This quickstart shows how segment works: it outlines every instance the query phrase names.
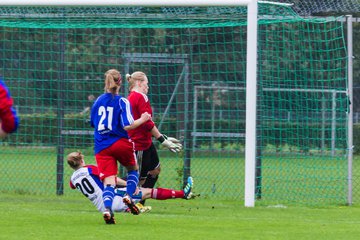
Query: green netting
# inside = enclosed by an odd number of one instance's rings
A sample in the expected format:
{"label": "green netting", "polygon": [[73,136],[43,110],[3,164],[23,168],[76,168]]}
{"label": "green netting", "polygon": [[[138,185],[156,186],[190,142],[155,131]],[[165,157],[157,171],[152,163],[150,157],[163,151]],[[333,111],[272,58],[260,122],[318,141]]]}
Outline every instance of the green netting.
{"label": "green netting", "polygon": [[[94,97],[100,96],[103,88],[103,73],[110,68],[117,68],[124,74],[140,70],[148,75],[150,88],[149,97],[154,109],[154,118],[162,133],[183,139],[184,151],[177,156],[159,147],[162,169],[159,186],[181,188],[184,173],[191,173],[196,182],[195,190],[204,197],[243,200],[244,178],[246,63],[246,8],[212,7],[204,8],[116,8],[1,7],[0,12],[0,64],[4,78],[14,98],[21,120],[19,131],[0,143],[2,176],[0,190],[30,193],[72,194],[66,185],[71,171],[64,163],[64,156],[70,151],[80,149],[86,154],[88,163],[93,163],[92,148],[92,130],[89,124],[89,109]],[[346,52],[343,33],[343,22],[333,18],[300,18],[289,7],[267,4],[259,4],[258,92],[258,140],[257,197],[266,203],[280,202],[285,203],[326,204],[346,202],[347,177],[346,158],[347,141]],[[121,93],[127,96],[127,87],[125,82]]]}
{"label": "green netting", "polygon": [[357,0],[323,0],[319,1],[307,0],[291,0],[293,1],[285,0],[278,0],[275,2],[288,3],[294,4],[295,11],[301,15],[307,16],[312,15],[322,15],[335,14],[335,15],[352,13],[357,14],[360,10],[360,2]]}
{"label": "green netting", "polygon": [[287,201],[316,202],[336,202],[341,199],[346,203],[347,191],[346,179],[347,165],[347,122],[348,104],[346,78],[346,70],[347,62],[343,36],[343,28],[341,23],[337,21],[329,22],[304,22],[280,23],[270,29],[266,28],[261,30],[259,36],[260,49],[259,54],[259,71],[261,82],[259,88],[259,118],[258,122],[260,126],[259,143],[261,149],[259,158],[262,168],[262,173],[259,179],[264,189],[258,188],[264,198],[272,198],[282,192],[281,198]]}
{"label": "green netting", "polygon": [[[1,20],[1,26],[28,28],[50,28],[58,29],[63,28],[67,29],[72,28],[161,28],[189,28],[210,27],[233,26],[245,25],[247,10],[245,7],[230,8],[228,7],[187,7],[179,7],[175,8],[167,7],[158,8],[132,7],[123,8],[119,7],[74,7],[70,8],[50,7],[43,8],[35,7],[4,7],[0,9],[0,15],[4,16]],[[289,8],[281,6],[274,6],[266,4],[259,7],[259,14],[264,15],[266,19],[271,19],[275,16],[280,16],[292,19],[297,17],[295,13]]]}

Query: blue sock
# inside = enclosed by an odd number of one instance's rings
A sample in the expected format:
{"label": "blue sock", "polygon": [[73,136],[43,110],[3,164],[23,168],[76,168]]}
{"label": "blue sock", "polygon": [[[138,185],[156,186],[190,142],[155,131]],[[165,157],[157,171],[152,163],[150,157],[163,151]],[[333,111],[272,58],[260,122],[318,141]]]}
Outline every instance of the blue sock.
{"label": "blue sock", "polygon": [[114,192],[114,187],[110,185],[109,185],[105,186],[105,187],[103,191],[103,195],[102,196],[105,208],[112,210],[110,209],[112,209],[112,205],[115,193]]}
{"label": "blue sock", "polygon": [[127,180],[127,184],[126,193],[131,197],[132,197],[137,187],[139,180],[139,176],[138,171],[133,170],[128,172]]}

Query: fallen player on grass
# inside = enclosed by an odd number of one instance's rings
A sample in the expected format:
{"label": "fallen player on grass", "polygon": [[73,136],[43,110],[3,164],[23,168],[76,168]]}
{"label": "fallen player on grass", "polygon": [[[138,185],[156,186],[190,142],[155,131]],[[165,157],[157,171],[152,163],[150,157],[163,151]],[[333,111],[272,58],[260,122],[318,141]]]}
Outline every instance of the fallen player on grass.
{"label": "fallen player on grass", "polygon": [[[100,179],[98,167],[94,165],[85,165],[84,155],[80,152],[73,152],[67,155],[67,163],[74,171],[70,179],[70,187],[73,189],[77,189],[94,204],[98,211],[103,212],[105,211],[104,203],[102,198],[104,186]],[[149,199],[163,200],[181,198],[187,200],[193,198],[193,193],[191,192],[193,185],[193,181],[192,177],[188,177],[187,184],[183,190],[176,190],[164,188],[138,188],[136,193],[133,197],[135,204],[142,200]],[[128,206],[134,202],[128,202],[124,196],[126,193],[126,187],[121,188],[116,188],[112,206],[112,212],[128,212],[129,209],[133,209],[134,206]],[[136,215],[140,212],[145,212],[151,210],[151,207],[147,206],[139,209],[141,211],[131,212]],[[117,185],[127,186],[125,181],[117,177]],[[115,224],[115,219],[112,215],[111,221],[106,221],[107,224]]]}

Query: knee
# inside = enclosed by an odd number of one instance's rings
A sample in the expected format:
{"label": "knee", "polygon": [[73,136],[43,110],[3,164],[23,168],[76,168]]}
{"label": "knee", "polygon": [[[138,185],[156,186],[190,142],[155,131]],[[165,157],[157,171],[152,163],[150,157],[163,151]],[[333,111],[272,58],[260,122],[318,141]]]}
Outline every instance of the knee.
{"label": "knee", "polygon": [[156,168],[148,172],[148,174],[152,176],[153,177],[155,177],[159,175],[161,171],[161,168],[159,167],[157,168]]}
{"label": "knee", "polygon": [[140,187],[141,186],[145,183],[146,179],[145,177],[143,180],[142,178],[139,182]]}

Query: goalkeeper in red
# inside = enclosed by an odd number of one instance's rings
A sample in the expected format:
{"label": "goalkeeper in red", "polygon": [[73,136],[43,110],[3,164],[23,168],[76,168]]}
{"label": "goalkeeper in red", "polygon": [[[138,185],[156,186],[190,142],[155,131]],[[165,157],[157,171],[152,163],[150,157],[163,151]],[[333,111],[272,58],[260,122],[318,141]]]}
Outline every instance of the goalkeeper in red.
{"label": "goalkeeper in red", "polygon": [[17,129],[19,124],[19,120],[17,116],[17,114],[13,106],[13,100],[7,87],[3,81],[1,77],[0,78],[0,138],[4,138],[5,137],[9,134],[15,132]]}
{"label": "goalkeeper in red", "polygon": [[[154,122],[150,119],[139,127],[128,132],[131,138],[135,143],[135,147],[140,173],[139,184],[145,188],[153,188],[158,178],[160,171],[160,163],[157,151],[152,141],[152,137],[154,137],[164,146],[174,153],[180,152],[182,148],[180,141],[174,138],[167,137],[167,136],[160,133]],[[130,93],[128,97],[131,106],[134,119],[138,119],[144,112],[148,112],[152,117],[152,108],[147,94],[149,89],[147,75],[139,70],[131,74],[127,74],[126,78],[129,84],[129,89]],[[145,204],[143,200],[141,204]]]}

